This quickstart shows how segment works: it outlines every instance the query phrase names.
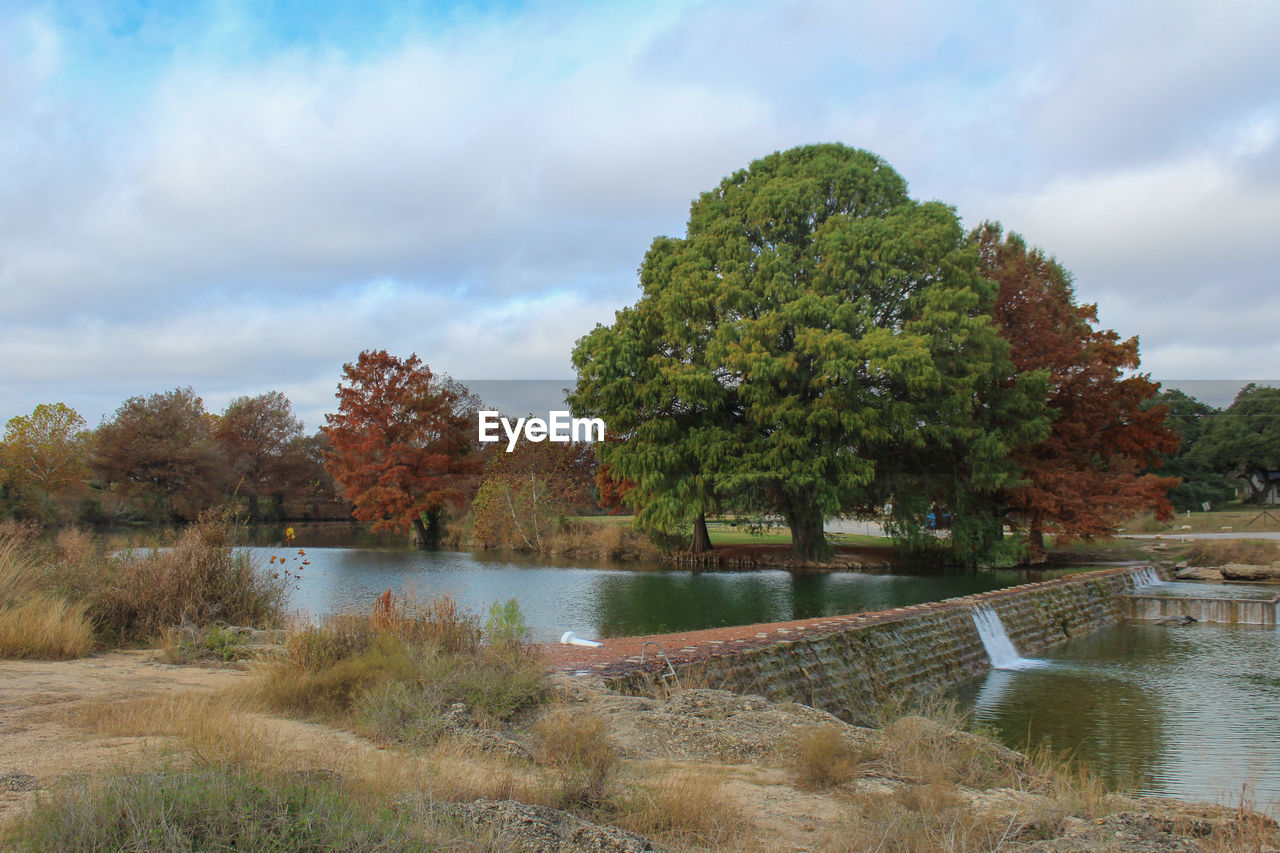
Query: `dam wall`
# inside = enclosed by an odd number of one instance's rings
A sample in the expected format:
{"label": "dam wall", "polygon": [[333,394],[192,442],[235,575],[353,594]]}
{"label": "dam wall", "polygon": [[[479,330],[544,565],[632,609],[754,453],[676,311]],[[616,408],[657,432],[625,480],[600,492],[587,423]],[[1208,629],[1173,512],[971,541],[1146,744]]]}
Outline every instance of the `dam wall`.
{"label": "dam wall", "polygon": [[[1110,569],[857,617],[838,629],[821,635],[781,639],[760,647],[730,652],[674,667],[682,683],[759,694],[776,701],[795,701],[821,708],[851,722],[869,722],[878,707],[887,701],[920,699],[988,672],[992,665],[974,618],[975,608],[988,608],[998,616],[1017,652],[1029,658],[1068,640],[1119,622],[1129,614],[1125,595],[1153,581],[1166,579],[1160,570],[1147,566]],[[661,684],[660,671],[636,670],[608,680],[628,692],[650,692]]]}
{"label": "dam wall", "polygon": [[1257,625],[1275,627],[1280,609],[1280,597],[1260,599],[1155,596],[1135,592],[1122,596],[1125,618],[1150,621],[1187,616],[1198,622],[1217,624]]}

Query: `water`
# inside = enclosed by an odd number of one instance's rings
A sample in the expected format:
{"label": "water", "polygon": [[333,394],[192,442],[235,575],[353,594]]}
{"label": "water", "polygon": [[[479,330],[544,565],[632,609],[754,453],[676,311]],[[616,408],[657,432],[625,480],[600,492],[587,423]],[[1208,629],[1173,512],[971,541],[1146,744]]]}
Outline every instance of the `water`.
{"label": "water", "polygon": [[421,597],[451,595],[464,609],[484,615],[493,602],[517,598],[536,641],[554,641],[567,629],[589,638],[661,633],[826,616],[890,608],[990,590],[1062,574],[997,571],[926,576],[843,573],[795,575],[784,571],[748,571],[692,573],[654,566],[554,563],[508,554],[361,548],[306,548],[302,558],[292,548],[249,548],[264,564],[273,556],[286,558],[285,567],[295,572],[303,559],[310,561],[289,593],[288,608],[313,615],[367,608],[381,591],[412,592]]}
{"label": "water", "polygon": [[1133,575],[1135,584],[1133,589],[1141,589],[1145,591],[1149,588],[1163,586],[1166,582],[1162,580],[1154,568],[1148,567],[1137,570]]}
{"label": "water", "polygon": [[1040,665],[1039,661],[1021,657],[1008,635],[997,613],[988,607],[974,607],[972,613],[972,617],[990,661],[993,669],[1002,670],[1026,669]]}
{"label": "water", "polygon": [[1131,786],[1137,793],[1230,803],[1238,802],[1242,785],[1250,786],[1256,805],[1280,817],[1280,635],[1271,628],[1201,624],[1179,629],[1134,623],[1109,628],[1050,650],[1039,668],[995,671],[958,692],[978,724],[995,729],[1006,744],[1021,749],[1043,743],[1072,754],[1111,783]]}
{"label": "water", "polygon": [[1280,592],[1280,585],[1238,583],[1226,584],[1185,581],[1165,582],[1157,587],[1142,588],[1142,595],[1147,596],[1231,599],[1266,600],[1274,599]]}

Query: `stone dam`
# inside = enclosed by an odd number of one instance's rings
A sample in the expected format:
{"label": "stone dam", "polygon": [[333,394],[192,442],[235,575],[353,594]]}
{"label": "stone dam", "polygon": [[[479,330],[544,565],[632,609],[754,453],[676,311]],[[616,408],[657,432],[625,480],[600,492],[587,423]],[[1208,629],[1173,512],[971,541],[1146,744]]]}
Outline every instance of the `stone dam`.
{"label": "stone dam", "polygon": [[776,701],[795,701],[821,708],[851,722],[866,723],[884,702],[918,699],[957,686],[993,668],[978,622],[1001,625],[1018,654],[1035,657],[1056,645],[1135,616],[1133,595],[1146,586],[1168,579],[1167,569],[1147,565],[1109,569],[894,610],[814,621],[812,626],[758,633],[760,644],[739,648],[717,647],[708,654],[671,654],[671,666],[654,667],[655,644],[650,642],[644,666],[633,656],[617,667],[597,668],[609,683],[627,692],[651,692],[668,680],[761,695]]}

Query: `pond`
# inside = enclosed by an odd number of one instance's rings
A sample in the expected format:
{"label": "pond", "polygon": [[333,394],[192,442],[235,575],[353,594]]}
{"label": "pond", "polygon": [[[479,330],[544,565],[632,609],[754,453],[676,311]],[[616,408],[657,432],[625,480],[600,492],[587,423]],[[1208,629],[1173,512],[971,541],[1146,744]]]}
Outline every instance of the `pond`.
{"label": "pond", "polygon": [[308,563],[290,590],[288,608],[312,616],[368,607],[386,589],[423,598],[447,594],[470,612],[484,615],[492,603],[517,598],[535,641],[554,641],[567,629],[591,638],[672,632],[878,610],[991,590],[1052,576],[1011,570],[928,575],[838,573],[801,575],[775,570],[691,573],[655,565],[543,561],[518,555],[460,551],[418,551],[385,548],[305,547],[305,556],[298,558],[297,549],[256,547],[249,550],[265,564],[272,556],[285,558],[286,567],[296,571],[304,558]]}
{"label": "pond", "polygon": [[1069,753],[1108,781],[1130,787],[1138,793],[1237,804],[1244,785],[1257,807],[1277,816],[1280,797],[1280,645],[1275,628],[1197,624],[1179,629],[1129,622],[1053,648],[1039,667],[1021,670],[995,670],[958,693],[978,724],[995,729],[1006,744],[1018,750],[1041,743]]}

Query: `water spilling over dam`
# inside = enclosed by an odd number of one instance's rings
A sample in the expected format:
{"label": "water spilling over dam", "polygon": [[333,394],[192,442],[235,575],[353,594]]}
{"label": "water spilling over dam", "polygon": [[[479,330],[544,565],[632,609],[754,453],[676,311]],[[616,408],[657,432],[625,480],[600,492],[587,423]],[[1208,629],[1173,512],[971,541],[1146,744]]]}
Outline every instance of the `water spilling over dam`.
{"label": "water spilling over dam", "polygon": [[[1164,579],[1159,569],[1147,566],[1110,569],[985,593],[850,617],[838,628],[815,636],[797,632],[758,647],[719,655],[681,666],[682,678],[741,692],[761,694],[772,699],[804,702],[855,722],[867,722],[885,700],[921,698],[963,683],[993,669],[993,657],[1010,667],[1035,665],[1028,660],[1072,638],[1084,636],[1125,619],[1129,611],[1123,595],[1161,584]],[[636,668],[608,679],[625,690],[648,691],[662,677],[655,671]],[[983,640],[993,642],[994,654]]]}

